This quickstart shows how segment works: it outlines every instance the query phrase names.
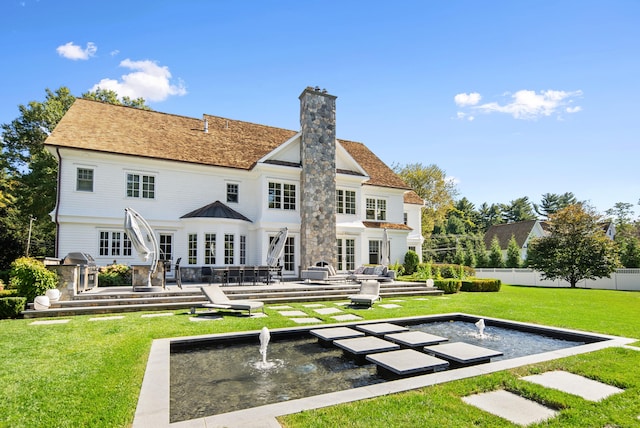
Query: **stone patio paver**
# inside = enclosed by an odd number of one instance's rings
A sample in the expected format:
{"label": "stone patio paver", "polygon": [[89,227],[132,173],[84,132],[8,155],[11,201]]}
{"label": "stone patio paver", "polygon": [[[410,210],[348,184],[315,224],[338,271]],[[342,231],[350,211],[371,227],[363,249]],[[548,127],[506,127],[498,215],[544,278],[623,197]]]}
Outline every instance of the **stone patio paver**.
{"label": "stone patio paver", "polygon": [[505,390],[498,390],[489,392],[477,394],[461,398],[466,403],[472,405],[516,424],[525,426],[534,423],[538,423],[557,416],[557,412],[534,401],[529,400]]}
{"label": "stone patio paver", "polygon": [[395,304],[378,304],[377,306],[387,309],[389,309],[398,308],[402,306]]}
{"label": "stone patio paver", "polygon": [[321,308],[326,306],[323,304],[306,304],[302,306],[308,308]]}
{"label": "stone patio paver", "polygon": [[278,305],[274,306],[270,306],[267,308],[274,310],[279,310],[290,309],[293,307],[286,305]]}
{"label": "stone patio paver", "polygon": [[586,400],[593,401],[600,401],[611,395],[624,392],[624,390],[610,385],[568,372],[559,370],[547,372],[540,374],[523,377],[520,379],[530,382],[549,388],[559,390],[563,392],[579,396]]}
{"label": "stone patio paver", "polygon": [[376,364],[376,365],[397,375],[403,376],[445,369],[449,366],[448,362],[444,360],[413,349],[402,349],[398,350],[378,353],[366,356],[367,360]]}

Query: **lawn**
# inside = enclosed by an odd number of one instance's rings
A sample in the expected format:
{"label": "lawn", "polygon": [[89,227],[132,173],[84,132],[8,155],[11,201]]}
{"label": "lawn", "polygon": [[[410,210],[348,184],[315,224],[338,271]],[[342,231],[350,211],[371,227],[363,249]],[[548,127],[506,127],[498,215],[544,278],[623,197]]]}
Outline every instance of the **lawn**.
{"label": "lawn", "polygon": [[[131,425],[152,339],[225,332],[296,326],[294,322],[266,306],[267,318],[249,318],[229,315],[218,321],[192,322],[187,311],[175,311],[173,316],[145,318],[141,313],[120,314],[125,318],[89,322],[90,316],[71,317],[67,324],[31,325],[33,320],[0,320],[0,357],[3,367],[0,376],[0,427],[126,427]],[[504,387],[562,410],[561,416],[542,426],[597,427],[617,427],[640,426],[640,352],[622,349],[607,350],[394,395],[282,417],[280,422],[287,427],[368,426],[468,426],[491,427],[513,425],[462,403],[458,398],[471,393]],[[499,293],[463,293],[423,299],[405,297],[397,309],[346,310],[369,319],[378,319],[452,312],[462,312],[635,338],[640,338],[640,293],[603,290],[555,289],[504,286]],[[597,404],[585,403],[574,397],[523,384],[517,378],[526,373],[537,373],[552,368],[561,368],[624,388],[625,392]],[[309,312],[302,304],[291,304],[294,308]]]}

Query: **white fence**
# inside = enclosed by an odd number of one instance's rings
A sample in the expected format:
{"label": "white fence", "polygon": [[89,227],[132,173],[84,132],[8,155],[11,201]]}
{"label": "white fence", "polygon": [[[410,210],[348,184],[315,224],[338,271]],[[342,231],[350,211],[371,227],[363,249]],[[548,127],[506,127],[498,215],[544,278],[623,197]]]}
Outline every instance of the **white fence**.
{"label": "white fence", "polygon": [[[477,278],[495,278],[499,279],[506,284],[540,286],[541,287],[570,287],[568,282],[559,280],[553,281],[541,279],[541,273],[530,269],[507,269],[475,268]],[[582,280],[577,283],[575,287],[586,288],[617,290],[636,291],[640,291],[640,269],[618,269],[608,278],[601,278],[594,280]]]}

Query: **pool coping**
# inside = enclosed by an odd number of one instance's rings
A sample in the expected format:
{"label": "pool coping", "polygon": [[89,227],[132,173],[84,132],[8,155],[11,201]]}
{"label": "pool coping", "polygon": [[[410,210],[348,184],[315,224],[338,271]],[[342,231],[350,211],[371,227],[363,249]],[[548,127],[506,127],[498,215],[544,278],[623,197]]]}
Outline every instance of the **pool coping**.
{"label": "pool coping", "polygon": [[[598,341],[563,349],[477,365],[410,377],[367,386],[313,396],[179,422],[170,423],[170,348],[172,342],[194,342],[242,336],[252,337],[258,335],[259,331],[238,332],[159,339],[154,340],[151,346],[133,423],[134,428],[145,427],[199,428],[249,426],[279,427],[275,418],[279,416],[406,391],[514,368],[522,366],[629,344],[638,341],[635,339],[514,321],[504,319],[454,312],[454,313],[330,324],[325,327],[349,326],[385,322],[415,322],[419,320],[432,321],[449,318],[482,318],[488,323],[504,324],[535,331],[545,331],[566,335],[597,339]],[[273,329],[271,333],[299,333],[323,327],[317,325],[288,328]]]}

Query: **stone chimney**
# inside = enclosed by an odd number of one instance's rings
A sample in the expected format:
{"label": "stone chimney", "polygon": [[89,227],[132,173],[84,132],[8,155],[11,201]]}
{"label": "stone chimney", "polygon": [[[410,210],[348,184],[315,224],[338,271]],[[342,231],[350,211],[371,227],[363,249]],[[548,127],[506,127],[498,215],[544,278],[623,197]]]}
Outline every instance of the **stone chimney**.
{"label": "stone chimney", "polygon": [[301,189],[300,193],[301,235],[301,265],[303,269],[322,260],[335,266],[337,261],[336,248],[336,211],[335,204],[336,182],[336,136],[335,115],[336,97],[318,88],[307,87],[299,97],[301,104],[300,118],[301,126]]}

